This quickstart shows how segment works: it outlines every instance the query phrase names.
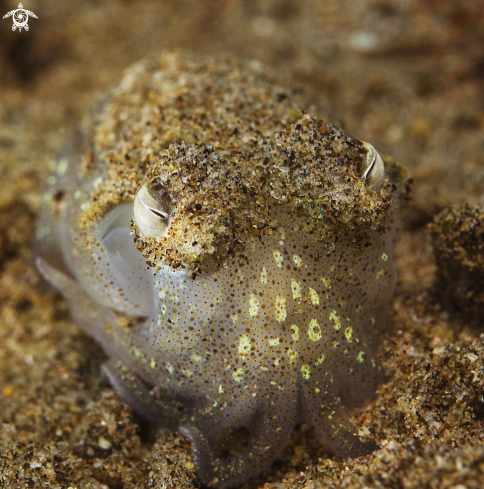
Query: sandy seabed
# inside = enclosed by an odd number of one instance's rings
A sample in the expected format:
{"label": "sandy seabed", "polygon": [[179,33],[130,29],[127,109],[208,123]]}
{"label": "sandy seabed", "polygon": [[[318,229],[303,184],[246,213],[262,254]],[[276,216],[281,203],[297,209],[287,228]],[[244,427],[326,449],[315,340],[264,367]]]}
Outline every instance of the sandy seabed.
{"label": "sandy seabed", "polygon": [[[380,151],[397,157],[410,168],[414,181],[404,217],[404,229],[396,252],[399,281],[394,301],[394,330],[380,352],[391,377],[371,404],[353,417],[360,435],[375,440],[381,448],[366,457],[347,461],[331,458],[305,423],[297,428],[281,459],[257,479],[245,483],[250,488],[476,488],[484,487],[484,343],[478,314],[468,315],[467,297],[480,301],[478,291],[452,302],[453,276],[442,272],[448,261],[436,261],[429,223],[452,204],[478,205],[484,190],[484,2],[477,0],[448,1],[346,0],[287,0],[77,1],[32,0],[24,5],[39,17],[29,20],[30,31],[12,32],[10,18],[0,22],[0,482],[1,488],[93,488],[190,487],[199,485],[188,445],[181,437],[145,423],[117,398],[99,369],[106,356],[72,321],[66,303],[38,277],[32,248],[35,220],[42,198],[41,186],[67,135],[106,88],[118,80],[124,67],[141,58],[168,49],[195,50],[203,54],[231,53],[240,57],[257,59],[292,78],[319,99],[328,120],[343,127],[348,134],[371,142]],[[473,245],[473,273],[483,267],[482,240]],[[434,243],[446,242],[447,227],[434,225]],[[0,1],[2,14],[17,7],[17,1]],[[481,213],[476,213],[469,230],[479,229]],[[455,277],[456,291],[466,276]]]}

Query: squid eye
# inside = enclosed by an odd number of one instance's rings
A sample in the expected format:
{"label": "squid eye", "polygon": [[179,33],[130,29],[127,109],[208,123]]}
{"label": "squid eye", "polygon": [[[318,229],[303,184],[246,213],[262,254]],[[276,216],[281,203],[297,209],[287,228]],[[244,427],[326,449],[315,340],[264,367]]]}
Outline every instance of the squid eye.
{"label": "squid eye", "polygon": [[362,179],[364,184],[370,189],[378,193],[382,187],[386,179],[385,166],[383,160],[372,144],[362,141],[363,146],[366,151],[366,156],[364,157]]}
{"label": "squid eye", "polygon": [[145,183],[139,188],[134,201],[134,219],[139,229],[145,236],[154,237],[164,236],[167,232],[172,220],[173,210],[172,201],[167,193],[156,179]]}

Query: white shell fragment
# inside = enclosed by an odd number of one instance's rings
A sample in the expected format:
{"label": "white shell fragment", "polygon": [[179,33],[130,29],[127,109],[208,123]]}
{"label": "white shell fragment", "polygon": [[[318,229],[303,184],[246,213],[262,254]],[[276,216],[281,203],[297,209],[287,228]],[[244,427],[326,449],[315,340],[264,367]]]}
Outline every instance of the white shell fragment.
{"label": "white shell fragment", "polygon": [[365,161],[363,165],[363,170],[362,179],[365,185],[372,190],[379,192],[381,188],[382,188],[386,178],[385,168],[383,160],[380,155],[370,143],[362,141],[363,145],[367,152]]}
{"label": "white shell fragment", "polygon": [[139,189],[135,197],[133,210],[134,214],[134,219],[139,229],[144,235],[153,237],[165,235],[171,222],[172,212],[171,202],[169,196],[161,189],[159,184],[152,181],[144,183]]}

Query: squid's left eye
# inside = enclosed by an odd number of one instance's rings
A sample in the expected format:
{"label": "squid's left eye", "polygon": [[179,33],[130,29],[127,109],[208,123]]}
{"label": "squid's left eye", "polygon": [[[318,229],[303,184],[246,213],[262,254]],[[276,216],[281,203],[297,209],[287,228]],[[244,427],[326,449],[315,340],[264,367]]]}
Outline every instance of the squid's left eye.
{"label": "squid's left eye", "polygon": [[154,237],[159,237],[165,235],[172,221],[173,207],[171,199],[160,183],[156,179],[144,183],[139,189],[135,197],[133,210],[134,212],[134,219],[139,229],[145,236]]}

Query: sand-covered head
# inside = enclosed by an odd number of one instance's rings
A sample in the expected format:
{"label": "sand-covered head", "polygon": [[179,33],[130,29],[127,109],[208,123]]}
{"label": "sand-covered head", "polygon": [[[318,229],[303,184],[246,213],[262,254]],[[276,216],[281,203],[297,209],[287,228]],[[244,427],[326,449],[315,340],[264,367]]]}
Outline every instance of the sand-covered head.
{"label": "sand-covered head", "polygon": [[366,185],[364,179],[369,150],[361,141],[348,137],[339,129],[310,112],[315,109],[310,98],[279,83],[255,63],[241,63],[227,58],[216,65],[211,61],[168,54],[157,60],[140,63],[128,70],[120,85],[111,91],[86,121],[84,127],[89,145],[77,178],[91,182],[94,167],[99,173],[95,188],[81,197],[84,211],[77,217],[90,229],[116,204],[133,200],[141,184],[157,186],[170,201],[170,225],[166,232],[152,236],[141,232],[135,219],[133,230],[137,247],[153,266],[167,265],[173,268],[184,267],[197,274],[220,267],[231,254],[242,254],[248,239],[276,226],[270,207],[280,207],[290,214],[295,226],[331,249],[339,237],[351,235],[362,242],[371,229],[383,229],[386,209],[391,205],[389,179],[379,182],[377,188]]}

